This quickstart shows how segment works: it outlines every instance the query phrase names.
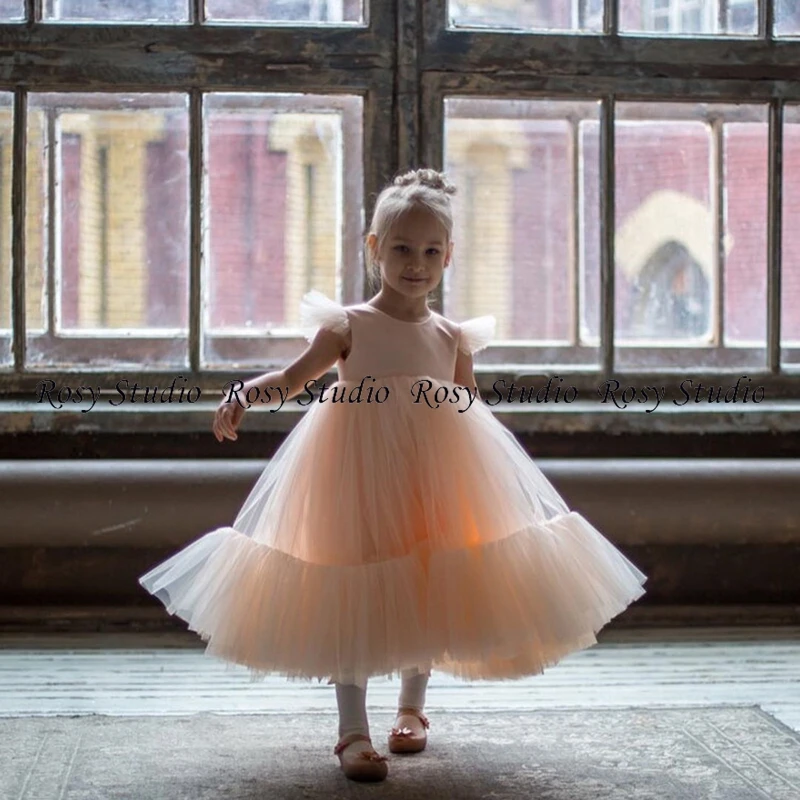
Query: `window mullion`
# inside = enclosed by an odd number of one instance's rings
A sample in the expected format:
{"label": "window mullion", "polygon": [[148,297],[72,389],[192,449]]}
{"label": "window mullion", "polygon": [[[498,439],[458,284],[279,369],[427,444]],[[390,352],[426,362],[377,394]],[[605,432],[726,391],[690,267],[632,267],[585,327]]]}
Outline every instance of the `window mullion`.
{"label": "window mullion", "polygon": [[26,160],[27,148],[27,121],[28,99],[25,89],[17,88],[14,94],[13,119],[12,176],[12,317],[14,370],[18,374],[24,370],[26,361],[26,317],[25,284],[26,234],[25,224],[27,164]]}
{"label": "window mullion", "polygon": [[581,292],[581,265],[582,259],[581,232],[583,224],[583,215],[581,165],[583,158],[580,136],[580,122],[574,118],[569,119],[570,130],[572,197],[572,224],[569,229],[570,243],[570,276],[571,282],[570,293],[572,320],[570,335],[574,346],[580,346]]}
{"label": "window mullion", "polygon": [[770,102],[769,115],[768,195],[767,246],[767,363],[769,371],[774,374],[781,373],[781,286],[782,224],[783,154],[783,103],[778,97]]}
{"label": "window mullion", "polygon": [[758,0],[758,5],[757,9],[758,17],[758,36],[763,39],[770,40],[773,38],[774,24],[774,5],[777,0]]}
{"label": "window mullion", "polygon": [[420,83],[419,50],[417,41],[419,25],[416,0],[397,0],[397,27],[396,34],[397,64],[394,93],[394,102],[397,136],[396,169],[402,171],[418,166],[420,127]]}
{"label": "window mullion", "polygon": [[189,198],[190,229],[189,294],[189,325],[188,338],[190,370],[195,374],[200,371],[202,294],[201,287],[202,258],[204,249],[203,220],[204,205],[203,200],[203,93],[196,89],[190,92],[189,117],[189,161],[190,175]]}
{"label": "window mullion", "polygon": [[714,330],[714,340],[721,349],[725,344],[725,255],[724,238],[726,234],[724,171],[725,157],[724,146],[723,123],[722,118],[716,117],[711,122],[711,161],[709,173],[710,179],[710,194],[712,199],[713,239],[716,266]]}
{"label": "window mullion", "polygon": [[[396,171],[403,171],[424,165],[441,167],[441,145],[443,141],[443,115],[434,108],[428,108],[423,106],[423,75],[421,70],[420,51],[421,42],[420,31],[425,29],[426,10],[415,0],[397,0],[396,58],[397,64],[394,88],[395,127],[396,133]],[[446,22],[447,4],[443,1],[431,3],[426,14],[438,17],[440,24]],[[443,306],[443,288],[441,283],[431,295],[432,306],[441,312]],[[432,139],[440,145],[435,150],[430,149]],[[423,152],[422,141],[428,145],[427,152]],[[442,107],[441,97],[437,106]],[[430,160],[435,154],[435,161]]]}
{"label": "window mullion", "polygon": [[718,0],[717,5],[717,33],[726,33],[728,29],[728,20],[729,0]]}
{"label": "window mullion", "polygon": [[189,5],[189,23],[194,26],[202,25],[205,21],[205,0],[190,0]]}
{"label": "window mullion", "polygon": [[[420,79],[420,145],[416,155],[424,165],[436,169],[444,169],[444,127],[445,123],[444,106],[444,97],[436,79],[423,73]],[[443,280],[431,295],[431,305],[440,313],[445,310],[444,305],[444,282]],[[457,250],[454,257],[458,263],[458,255]]]}
{"label": "window mullion", "polygon": [[[415,75],[413,82],[401,84],[399,74],[404,58],[411,56],[416,60],[416,52],[397,53],[400,46],[416,48],[417,26],[418,19],[413,16],[413,2],[386,3],[382,0],[367,0],[365,7],[369,22],[369,34],[375,38],[375,46],[382,55],[387,57],[391,68],[380,69],[369,83],[369,89],[364,92],[363,119],[363,210],[362,230],[369,224],[377,195],[386,182],[404,162],[411,163],[416,159],[403,154],[404,147],[418,147],[418,110],[417,65],[406,66],[406,76]],[[368,298],[366,265],[360,274],[343,270],[342,300],[347,303],[359,302]],[[401,85],[409,94],[402,94],[402,109],[398,104],[398,91]],[[343,156],[346,162],[351,155],[347,149]],[[346,176],[350,173],[346,166],[342,173]],[[406,135],[406,145],[401,144]],[[359,240],[358,250],[363,249]],[[345,203],[349,195],[345,192]]]}
{"label": "window mullion", "polygon": [[[46,294],[44,301],[46,307],[47,323],[46,328],[48,337],[57,334],[56,321],[57,284],[56,279],[57,247],[60,237],[57,230],[59,205],[56,193],[58,187],[63,183],[57,179],[57,157],[60,150],[58,143],[58,129],[55,109],[49,108],[46,113],[46,136],[47,148],[46,181],[47,192],[46,207],[47,242],[44,262]],[[108,268],[107,261],[101,265],[104,271]],[[103,229],[107,234],[107,229],[104,224]],[[106,252],[101,256],[105,258]]]}
{"label": "window mullion", "polygon": [[43,15],[43,0],[25,0],[25,17],[28,22],[41,22]]}
{"label": "window mullion", "polygon": [[603,25],[603,30],[604,34],[614,36],[618,35],[619,29],[619,0],[605,0],[604,6]]}
{"label": "window mullion", "polygon": [[616,97],[612,94],[603,98],[601,110],[600,151],[600,202],[601,206],[600,225],[600,328],[602,373],[609,378],[614,372],[615,354],[615,232],[616,227],[615,210],[615,125]]}

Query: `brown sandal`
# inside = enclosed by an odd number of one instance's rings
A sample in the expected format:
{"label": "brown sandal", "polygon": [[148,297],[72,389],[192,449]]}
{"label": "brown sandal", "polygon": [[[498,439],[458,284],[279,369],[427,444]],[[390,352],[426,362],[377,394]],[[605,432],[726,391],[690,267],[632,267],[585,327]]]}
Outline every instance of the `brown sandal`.
{"label": "brown sandal", "polygon": [[382,781],[388,776],[387,757],[379,755],[374,749],[369,750],[355,751],[349,753],[345,752],[348,746],[357,741],[365,741],[371,743],[371,738],[362,734],[350,734],[339,741],[334,749],[334,754],[339,757],[341,767],[345,775],[349,779],[356,781],[373,782]]}
{"label": "brown sandal", "polygon": [[389,735],[388,744],[390,752],[396,754],[407,754],[420,752],[425,749],[427,742],[427,735],[426,731],[430,726],[429,719],[422,713],[412,708],[402,707],[398,709],[397,716],[408,715],[416,716],[423,725],[422,735],[417,735],[408,727],[397,728],[393,727]]}

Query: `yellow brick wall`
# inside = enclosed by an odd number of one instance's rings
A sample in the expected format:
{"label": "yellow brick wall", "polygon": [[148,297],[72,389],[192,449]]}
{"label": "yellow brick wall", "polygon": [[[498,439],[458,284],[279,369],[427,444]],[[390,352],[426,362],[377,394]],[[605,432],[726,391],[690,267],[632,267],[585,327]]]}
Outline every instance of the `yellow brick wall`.
{"label": "yellow brick wall", "polygon": [[0,187],[0,328],[9,329],[11,325],[11,268],[12,248],[11,186],[13,143],[13,111],[10,107],[0,107],[0,174],[2,178]]}
{"label": "yellow brick wall", "polygon": [[[44,327],[43,289],[44,263],[46,256],[46,236],[44,226],[47,202],[45,177],[46,171],[46,153],[44,146],[46,119],[42,112],[32,109],[29,113],[28,147],[27,152],[26,255],[25,286],[26,294],[26,311],[29,329],[40,330]],[[9,107],[0,109],[0,137],[2,141],[2,185],[0,189],[0,212],[3,228],[1,237],[2,249],[0,256],[0,327],[11,327],[12,263],[12,211],[11,207],[13,146],[13,110]]]}
{"label": "yellow brick wall", "polygon": [[472,119],[448,119],[446,137],[447,161],[458,175],[470,175],[470,187],[459,186],[456,203],[456,213],[469,213],[469,219],[462,218],[465,240],[454,242],[453,269],[462,273],[459,282],[461,293],[454,298],[456,308],[447,309],[447,313],[462,318],[487,314],[495,315],[498,321],[497,338],[511,335],[506,328],[510,322],[509,308],[512,300],[513,238],[513,203],[512,178],[514,168],[526,168],[530,156],[528,144],[521,126],[512,120]]}
{"label": "yellow brick wall", "polygon": [[[61,130],[81,135],[79,276],[79,322],[81,327],[137,328],[145,324],[147,259],[145,244],[146,182],[159,180],[159,175],[147,175],[146,147],[149,141],[157,140],[163,133],[163,116],[157,112],[110,112],[63,114],[61,118]],[[103,303],[103,228],[106,223],[107,252],[106,318],[102,319]],[[106,152],[107,198],[102,197],[101,150]],[[106,206],[107,221],[103,219],[104,202]]]}
{"label": "yellow brick wall", "polygon": [[46,326],[46,317],[44,303],[44,281],[47,250],[46,218],[47,214],[47,188],[46,184],[47,152],[45,148],[47,117],[41,110],[29,109],[29,117],[27,151],[27,170],[26,191],[27,195],[25,227],[26,231],[26,265],[25,270],[26,316],[28,329],[32,331],[42,331]]}
{"label": "yellow brick wall", "polygon": [[277,115],[270,133],[270,148],[287,153],[286,221],[286,270],[285,319],[289,325],[297,323],[301,297],[307,289],[305,280],[306,244],[308,236],[306,214],[306,165],[315,166],[313,207],[314,233],[311,245],[314,288],[335,298],[337,265],[339,260],[341,219],[340,202],[345,201],[338,186],[339,160],[342,146],[338,116],[330,114],[286,114]]}

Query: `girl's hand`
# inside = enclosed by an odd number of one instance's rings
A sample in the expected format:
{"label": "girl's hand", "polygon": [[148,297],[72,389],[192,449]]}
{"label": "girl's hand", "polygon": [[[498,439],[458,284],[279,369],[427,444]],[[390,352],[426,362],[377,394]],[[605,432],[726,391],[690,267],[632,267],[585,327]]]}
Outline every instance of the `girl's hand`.
{"label": "girl's hand", "polygon": [[237,402],[227,402],[223,400],[216,410],[212,428],[215,436],[220,443],[226,438],[233,441],[237,440],[237,430],[245,413],[245,408]]}
{"label": "girl's hand", "polygon": [[[290,399],[303,390],[309,380],[319,378],[335,363],[350,346],[350,334],[345,335],[331,331],[325,328],[320,328],[311,344],[304,353],[285,369],[270,372],[252,379],[245,384],[243,388],[262,391],[269,387],[283,387],[288,391],[282,395],[282,399]],[[216,411],[212,427],[214,435],[220,443],[226,438],[233,441],[237,440],[237,431],[245,412],[245,407],[231,397],[228,403],[224,397]]]}

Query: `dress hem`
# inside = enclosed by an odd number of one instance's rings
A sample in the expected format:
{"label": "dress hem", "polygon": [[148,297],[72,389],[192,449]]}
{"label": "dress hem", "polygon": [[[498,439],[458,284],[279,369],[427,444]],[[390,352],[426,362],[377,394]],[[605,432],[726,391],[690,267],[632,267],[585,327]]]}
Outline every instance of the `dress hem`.
{"label": "dress hem", "polygon": [[538,674],[570,653],[596,644],[596,632],[643,594],[646,577],[580,515],[572,511],[473,547],[417,551],[391,559],[355,565],[312,565],[227,527],[210,532],[140,578],[139,582],[207,643],[206,653],[249,668],[254,679],[275,673],[291,680],[323,680],[362,684],[372,676],[396,677],[403,669],[425,664],[464,680],[503,680]]}

